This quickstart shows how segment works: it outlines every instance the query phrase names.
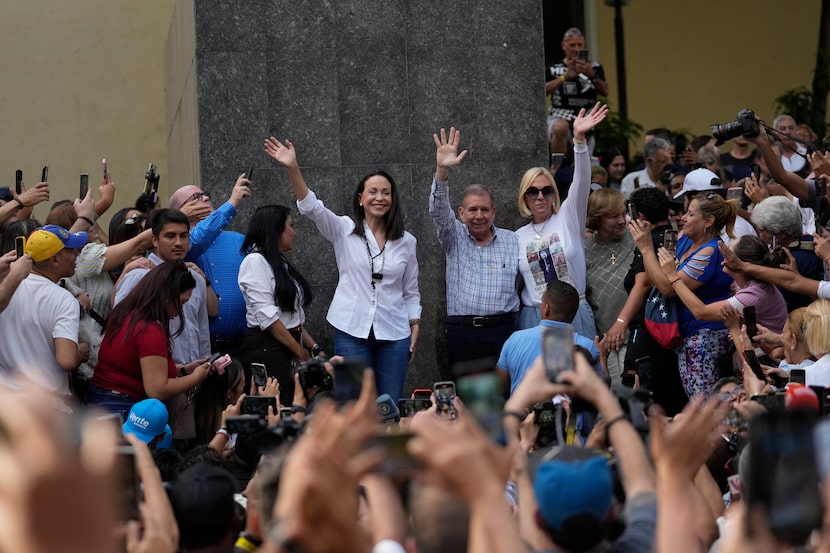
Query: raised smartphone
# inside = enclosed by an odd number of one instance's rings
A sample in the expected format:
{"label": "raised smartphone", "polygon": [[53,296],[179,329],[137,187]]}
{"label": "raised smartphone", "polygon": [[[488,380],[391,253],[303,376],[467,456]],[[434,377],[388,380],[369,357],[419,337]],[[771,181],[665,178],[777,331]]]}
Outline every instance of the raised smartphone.
{"label": "raised smartphone", "polygon": [[86,196],[88,192],[89,188],[89,177],[88,173],[82,173],[80,176],[79,199],[83,200]]}
{"label": "raised smartphone", "polygon": [[458,395],[468,410],[492,440],[501,444],[505,444],[505,437],[502,422],[502,415],[504,404],[504,394],[499,376],[493,363],[482,362],[478,365],[468,364],[457,364],[455,370],[459,371],[457,382]]}
{"label": "raised smartphone", "polygon": [[398,407],[401,417],[413,417],[417,412],[427,410],[433,405],[431,399],[405,398],[400,398],[398,401]]}
{"label": "raised smartphone", "polygon": [[678,241],[678,231],[674,230],[665,230],[663,238],[663,246],[672,256],[676,256],[676,253]]}
{"label": "raised smartphone", "polygon": [[241,410],[242,414],[247,415],[257,415],[264,418],[268,417],[268,408],[271,407],[273,412],[277,412],[277,401],[275,397],[271,396],[248,396],[243,399]]}
{"label": "raised smartphone", "polygon": [[548,379],[552,382],[558,382],[560,374],[574,368],[574,331],[571,325],[562,323],[555,326],[542,326],[542,352],[545,369]]}
{"label": "raised smartphone", "polygon": [[751,339],[758,334],[755,306],[748,306],[744,308],[743,313],[744,322],[746,326],[747,335]]}
{"label": "raised smartphone", "polygon": [[755,354],[754,350],[744,350],[743,354],[754,375],[760,380],[766,383],[767,382],[767,378]]}
{"label": "raised smartphone", "polygon": [[334,397],[341,405],[358,399],[361,394],[363,373],[365,366],[363,362],[359,360],[346,360],[340,363],[334,364]]}
{"label": "raised smartphone", "polygon": [[265,365],[261,363],[250,363],[250,369],[252,374],[254,378],[254,382],[256,387],[263,387],[267,385],[267,371]]}
{"label": "raised smartphone", "polygon": [[16,254],[18,259],[22,257],[25,253],[26,238],[23,236],[17,236],[15,239],[16,250]]}

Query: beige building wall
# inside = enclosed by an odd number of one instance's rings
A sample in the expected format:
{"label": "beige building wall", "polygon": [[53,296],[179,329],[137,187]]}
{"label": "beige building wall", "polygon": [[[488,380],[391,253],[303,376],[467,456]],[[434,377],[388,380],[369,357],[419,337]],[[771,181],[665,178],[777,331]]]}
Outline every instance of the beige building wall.
{"label": "beige building wall", "polygon": [[[165,125],[164,49],[169,30],[174,0],[3,0],[0,23],[0,186],[14,186],[14,169],[23,169],[25,182],[30,185],[39,181],[42,164],[50,164],[51,201],[77,197],[79,174],[87,171],[95,194],[101,178],[101,159],[106,157],[117,188],[115,209],[134,203],[143,186],[143,176],[149,162],[154,160],[161,175],[161,198],[166,198],[169,179]],[[36,207],[35,216],[43,221],[48,211],[48,205]]]}
{"label": "beige building wall", "polygon": [[196,87],[195,30],[193,0],[174,0],[175,3],[164,55],[165,79],[166,86],[165,95],[167,140],[169,159],[170,182],[175,183],[175,187],[187,184],[198,184],[200,180],[198,125],[198,113]]}
{"label": "beige building wall", "polygon": [[[629,118],[643,125],[645,129],[662,126],[672,129],[685,129],[694,135],[710,133],[709,125],[729,121],[744,107],[751,108],[770,124],[774,115],[774,98],[788,90],[800,86],[811,88],[818,35],[820,0],[697,0],[693,3],[674,0],[631,0],[629,6],[623,8]],[[585,0],[592,3],[596,16],[598,59],[603,65],[610,83],[612,102],[617,105],[617,86],[614,34],[614,9],[605,5],[604,0]]]}

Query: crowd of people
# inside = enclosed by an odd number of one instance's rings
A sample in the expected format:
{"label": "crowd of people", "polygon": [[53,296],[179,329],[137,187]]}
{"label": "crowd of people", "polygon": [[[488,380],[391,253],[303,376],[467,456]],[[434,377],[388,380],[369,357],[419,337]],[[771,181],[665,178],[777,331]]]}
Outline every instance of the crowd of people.
{"label": "crowd of people", "polygon": [[[370,172],[354,186],[349,214],[336,214],[305,182],[296,145],[269,136],[264,153],[285,169],[297,206],[259,205],[247,222],[246,234],[226,230],[243,201],[254,201],[250,174],[240,174],[220,207],[196,184],[177,188],[164,208],[154,192],[114,214],[107,233],[97,219],[115,204],[115,183],[107,171],[96,195],[55,202],[43,224],[31,218],[32,207],[50,200],[49,182],[0,190],[0,222],[4,227],[0,267],[0,444],[0,551],[269,552],[622,551],[784,551],[805,546],[830,551],[830,515],[821,486],[830,460],[830,299],[827,179],[830,156],[811,129],[782,114],[768,127],[751,112],[741,111],[737,124],[691,139],[657,128],[646,133],[641,167],[630,168],[621,150],[596,151],[592,134],[609,112],[596,98],[609,92],[602,66],[589,58],[581,30],[571,27],[563,37],[564,60],[547,69],[550,147],[553,165],[528,169],[517,182],[517,208],[528,223],[515,231],[496,226],[496,205],[487,185],[469,184],[453,207],[448,176],[467,156],[460,128],[441,129],[433,135],[436,165],[426,205],[446,261],[446,361],[456,381],[417,382],[411,397],[404,396],[408,367],[416,354],[422,321],[416,236],[405,229],[400,187],[387,171]],[[307,217],[334,249],[338,280],[326,317],[334,332],[333,344],[320,344],[324,322],[307,319],[313,288],[290,258],[296,240],[295,217]]]}

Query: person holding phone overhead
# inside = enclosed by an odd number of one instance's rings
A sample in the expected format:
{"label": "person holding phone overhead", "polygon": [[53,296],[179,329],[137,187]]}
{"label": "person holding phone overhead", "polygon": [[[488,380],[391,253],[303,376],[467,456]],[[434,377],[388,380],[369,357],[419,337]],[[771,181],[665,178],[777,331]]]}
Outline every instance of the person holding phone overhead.
{"label": "person holding phone overhead", "polygon": [[566,151],[568,139],[573,129],[573,123],[581,109],[589,109],[597,100],[597,95],[607,96],[609,92],[602,65],[589,59],[589,53],[585,48],[585,37],[579,28],[571,27],[565,31],[561,45],[565,56],[563,60],[547,68],[546,77],[545,93],[551,97],[551,108],[547,124],[551,153]]}
{"label": "person holding phone overhead", "polygon": [[307,186],[300,171],[294,146],[288,139],[284,144],[272,136],[265,141],[265,152],[286,169],[296,198],[299,212],[313,221],[323,236],[333,244],[338,272],[338,283],[326,318],[335,330],[334,354],[353,359],[360,358],[375,371],[378,394],[388,393],[393,398],[401,397],[408,365],[414,356],[420,327],[421,308],[418,281],[419,266],[416,257],[416,238],[404,230],[403,212],[397,187],[392,177],[384,171],[373,171],[360,180],[352,197],[353,216],[339,216],[328,209]]}
{"label": "person holding phone overhead", "polygon": [[720,318],[720,304],[717,310],[708,306],[730,299],[733,279],[722,267],[722,257],[718,249],[721,231],[725,228],[728,235],[732,236],[737,207],[714,192],[702,192],[693,197],[683,218],[683,234],[678,241],[676,261],[663,250],[663,258],[658,261],[647,226],[638,221],[631,221],[629,228],[642,255],[645,270],[651,282],[666,297],[678,296],[682,302],[679,311],[679,326],[683,343],[677,348],[679,372],[687,397],[692,398],[699,395],[707,396],[719,377],[719,361],[728,354],[730,346],[729,334]]}
{"label": "person holding phone overhead", "polygon": [[523,217],[530,218],[531,222],[515,231],[519,242],[519,270],[524,281],[524,288],[521,294],[522,307],[519,318],[519,329],[531,328],[539,324],[541,317],[541,298],[547,284],[554,280],[562,280],[573,285],[580,295],[580,307],[573,324],[576,331],[584,336],[596,336],[596,328],[591,308],[585,298],[586,282],[585,233],[591,173],[586,134],[604,120],[608,112],[608,107],[597,103],[589,110],[581,109],[574,122],[574,178],[567,198],[561,205],[556,185],[550,172],[542,167],[533,167],[525,172],[518,189],[518,210]]}
{"label": "person holding phone overhead", "polygon": [[280,386],[280,404],[291,405],[294,393],[293,366],[319,354],[321,349],[305,328],[305,310],[312,302],[312,291],[304,277],[288,260],[285,254],[293,249],[295,236],[294,221],[289,208],[281,205],[266,205],[258,208],[252,216],[240,250],[244,257],[239,268],[238,285],[245,302],[247,329],[242,345],[243,358],[246,368],[252,363],[263,363],[270,376],[277,378]]}

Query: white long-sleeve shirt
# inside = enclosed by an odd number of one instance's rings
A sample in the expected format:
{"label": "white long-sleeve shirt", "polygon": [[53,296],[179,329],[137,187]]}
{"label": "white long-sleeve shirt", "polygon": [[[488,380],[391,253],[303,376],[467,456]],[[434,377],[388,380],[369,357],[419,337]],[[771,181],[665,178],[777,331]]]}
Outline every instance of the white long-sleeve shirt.
{"label": "white long-sleeve shirt", "polygon": [[[372,329],[377,340],[403,340],[411,335],[409,320],[421,318],[421,308],[418,281],[419,266],[416,256],[416,238],[406,231],[400,239],[387,241],[382,251],[372,232],[364,222],[364,238],[354,233],[355,224],[351,217],[334,215],[311,190],[302,201],[297,201],[298,211],[313,221],[322,235],[333,244],[339,279],[327,316],[327,321],[339,330],[357,338],[367,338]],[[373,272],[384,275],[380,280],[371,278]]]}

